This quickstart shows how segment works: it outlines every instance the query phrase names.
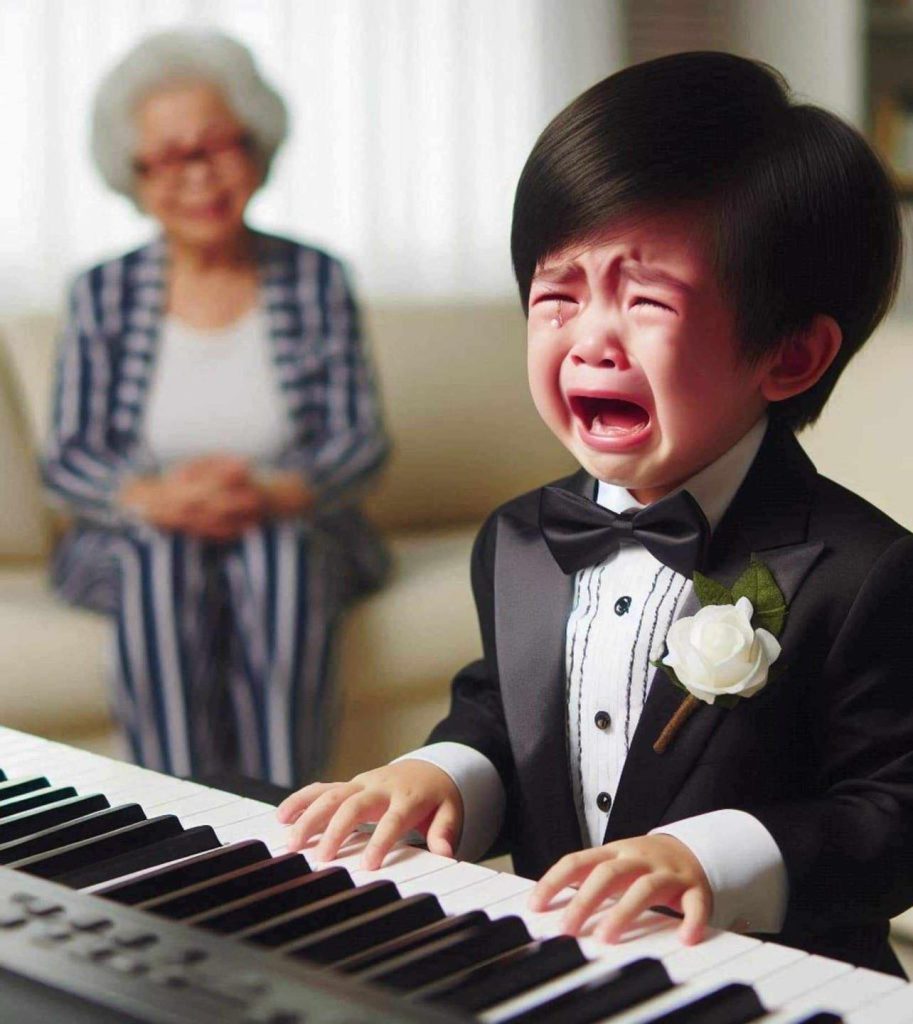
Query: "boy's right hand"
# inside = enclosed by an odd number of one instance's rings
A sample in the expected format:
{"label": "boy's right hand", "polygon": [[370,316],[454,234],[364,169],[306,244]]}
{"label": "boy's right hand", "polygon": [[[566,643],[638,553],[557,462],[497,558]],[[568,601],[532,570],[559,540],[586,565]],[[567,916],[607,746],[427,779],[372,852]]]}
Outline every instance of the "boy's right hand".
{"label": "boy's right hand", "polygon": [[463,808],[459,790],[447,773],[428,762],[407,759],[357,775],[348,783],[313,783],[294,793],[280,804],[277,813],[279,821],[290,825],[287,842],[289,851],[300,850],[315,834],[324,833],[312,855],[318,863],[333,860],[344,842],[359,824],[376,822],[376,828],[363,852],[362,865],[369,870],[377,869],[392,846],[412,829],[425,834],[429,852],[451,858],[462,828]]}

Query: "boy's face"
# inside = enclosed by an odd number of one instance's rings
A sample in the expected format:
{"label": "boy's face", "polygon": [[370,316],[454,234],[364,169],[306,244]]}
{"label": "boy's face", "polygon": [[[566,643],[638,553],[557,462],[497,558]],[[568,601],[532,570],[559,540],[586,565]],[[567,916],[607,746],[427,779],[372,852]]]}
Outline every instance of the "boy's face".
{"label": "boy's face", "polygon": [[587,471],[596,478],[626,487],[643,503],[659,499],[726,451],[756,422],[768,404],[760,390],[768,365],[749,366],[740,361],[733,313],[721,295],[703,239],[701,220],[694,214],[655,215],[607,232],[587,248],[573,247],[546,260],[534,276],[530,292],[528,328],[528,373],[533,400],[544,421]]}

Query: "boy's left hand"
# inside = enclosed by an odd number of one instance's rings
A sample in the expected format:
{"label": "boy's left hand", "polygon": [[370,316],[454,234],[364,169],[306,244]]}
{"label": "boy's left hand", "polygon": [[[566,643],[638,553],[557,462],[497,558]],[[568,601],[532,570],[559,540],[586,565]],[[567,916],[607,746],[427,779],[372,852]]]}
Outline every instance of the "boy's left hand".
{"label": "boy's left hand", "polygon": [[685,844],[670,835],[657,834],[626,839],[567,855],[560,860],[539,880],[530,897],[530,908],[537,911],[545,910],[551,899],[568,885],[579,889],[567,906],[563,921],[565,933],[577,935],[587,919],[608,897],[619,897],[618,902],[605,912],[592,935],[603,942],[616,942],[632,922],[645,910],[653,906],[666,906],[685,915],[679,933],[684,944],[691,945],[702,940],[712,907],[712,891],[699,861]]}

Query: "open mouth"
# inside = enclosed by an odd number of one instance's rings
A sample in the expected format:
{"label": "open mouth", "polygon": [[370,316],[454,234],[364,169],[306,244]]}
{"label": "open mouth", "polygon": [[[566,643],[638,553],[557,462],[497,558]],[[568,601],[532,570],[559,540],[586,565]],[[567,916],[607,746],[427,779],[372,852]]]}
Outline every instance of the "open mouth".
{"label": "open mouth", "polygon": [[648,425],[650,418],[648,411],[642,406],[634,402],[621,399],[576,395],[569,398],[571,411],[588,433],[597,436],[614,437],[632,435],[642,430]]}

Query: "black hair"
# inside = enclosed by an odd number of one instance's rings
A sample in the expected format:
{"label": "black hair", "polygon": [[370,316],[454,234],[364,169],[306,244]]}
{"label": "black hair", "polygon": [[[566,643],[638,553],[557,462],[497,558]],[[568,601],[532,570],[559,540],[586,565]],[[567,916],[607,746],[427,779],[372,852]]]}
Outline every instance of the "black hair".
{"label": "black hair", "polygon": [[819,382],[804,393],[770,406],[770,414],[798,429],[816,420],[846,363],[870,335],[892,304],[900,273],[902,240],[897,193],[873,149],[856,130],[825,109],[792,101],[787,83],[777,71],[759,62],[716,51],[675,54],[626,68],[591,87],[554,118],[538,139],[521,174],[515,198],[511,240],[513,265],[526,313],[531,280],[539,262],[573,244],[594,239],[620,219],[695,203],[706,213],[714,265],[724,296],[732,303],[743,357],[750,363],[808,327],[816,314],[831,315],[844,333],[837,358]]}

